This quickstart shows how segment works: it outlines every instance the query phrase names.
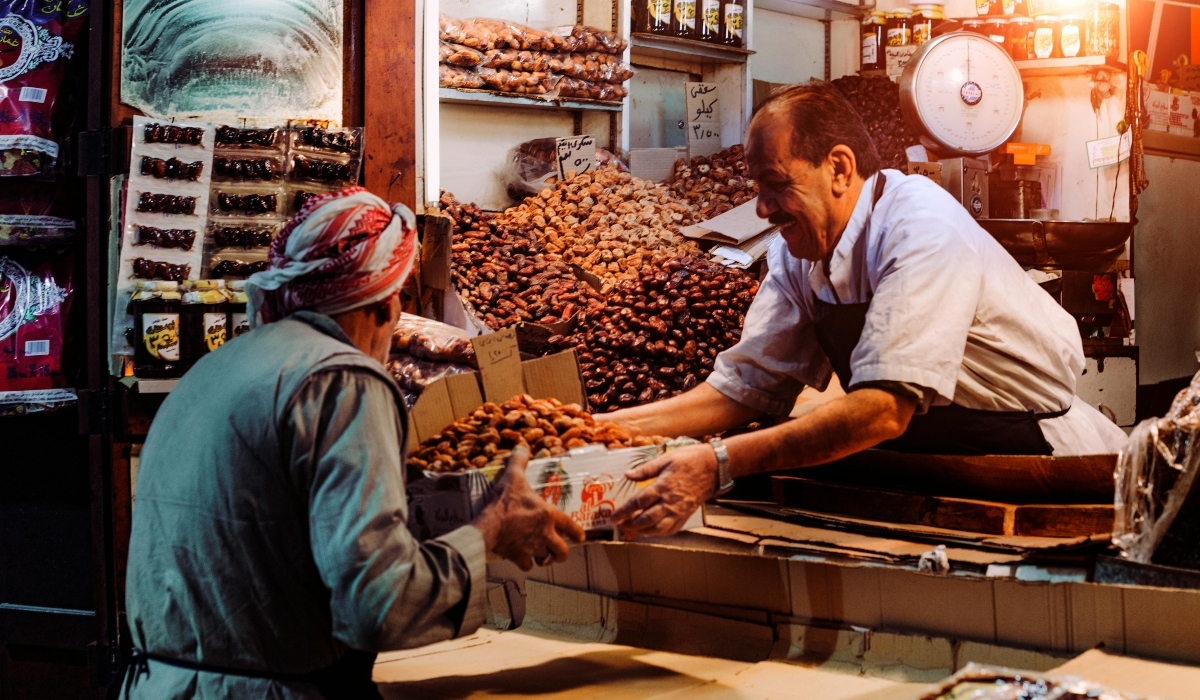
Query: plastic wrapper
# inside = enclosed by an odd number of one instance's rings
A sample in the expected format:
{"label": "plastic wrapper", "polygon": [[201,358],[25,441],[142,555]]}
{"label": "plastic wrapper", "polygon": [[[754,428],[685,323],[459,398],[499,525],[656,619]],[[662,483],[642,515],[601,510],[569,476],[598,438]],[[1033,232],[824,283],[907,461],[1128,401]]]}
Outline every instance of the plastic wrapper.
{"label": "plastic wrapper", "polygon": [[1168,534],[1192,492],[1200,466],[1200,374],[1196,374],[1188,388],[1178,394],[1167,414],[1161,418],[1144,421],[1134,428],[1127,443],[1119,455],[1115,473],[1116,489],[1116,513],[1113,541],[1125,558],[1147,564]]}
{"label": "plastic wrapper", "polygon": [[75,213],[67,206],[73,200],[63,194],[63,188],[52,186],[44,182],[12,180],[0,187],[0,245],[26,245],[32,243],[65,241],[76,233],[76,223],[71,217]]}
{"label": "plastic wrapper", "polygon": [[971,663],[951,677],[941,682],[932,690],[920,696],[918,700],[1152,700],[1143,696],[1116,691],[1077,677],[1035,673],[1005,668],[985,666]]}
{"label": "plastic wrapper", "polygon": [[553,32],[560,37],[562,42],[562,50],[569,52],[597,52],[613,54],[622,54],[627,47],[627,43],[614,32],[588,26],[578,25],[559,28]]}
{"label": "plastic wrapper", "polygon": [[282,227],[282,224],[249,220],[230,220],[214,219],[209,221],[207,238],[211,246],[218,248],[264,248],[269,246],[274,237]]}
{"label": "plastic wrapper", "polygon": [[548,61],[550,71],[570,77],[595,82],[622,83],[633,77],[634,71],[628,66],[621,63],[618,56],[610,54],[593,52],[589,53],[571,53],[550,55]]}
{"label": "plastic wrapper", "polygon": [[551,98],[557,93],[557,85],[559,78],[548,72],[524,72],[501,69],[490,69],[480,68],[478,72],[485,88],[510,93],[541,96]]}
{"label": "plastic wrapper", "polygon": [[550,70],[552,54],[536,51],[509,49],[494,49],[486,51],[480,64],[481,68],[502,69],[520,72],[545,72]]}
{"label": "plastic wrapper", "polygon": [[25,0],[0,0],[0,93],[0,176],[26,176],[52,173],[60,153],[53,127],[53,111],[69,61],[76,52],[76,45],[86,24],[89,7],[87,0],[64,0],[54,3]]}
{"label": "plastic wrapper", "polygon": [[443,41],[440,45],[439,63],[458,67],[469,68],[479,66],[485,59],[485,53],[476,49]]}
{"label": "plastic wrapper", "polygon": [[73,259],[69,254],[49,257],[44,254],[21,253],[11,256],[0,256],[0,392],[49,389],[68,386],[63,371],[69,314],[73,296]]}
{"label": "plastic wrapper", "polygon": [[281,203],[282,191],[277,189],[259,189],[243,187],[214,188],[210,199],[212,213],[227,216],[272,216],[282,213]]}
{"label": "plastic wrapper", "polygon": [[132,260],[132,274],[135,279],[150,280],[173,281],[181,283],[191,275],[191,266],[184,264],[174,264],[159,260],[139,257]]}
{"label": "plastic wrapper", "polygon": [[288,176],[289,180],[310,182],[328,186],[345,187],[358,182],[359,160],[346,157],[309,155],[294,153],[289,157]]}
{"label": "plastic wrapper", "polygon": [[169,248],[183,250],[192,250],[197,237],[197,231],[193,229],[165,229],[149,226],[135,225],[134,246],[149,246],[161,249]]}
{"label": "plastic wrapper", "polygon": [[136,202],[136,211],[140,213],[149,213],[169,215],[192,216],[196,215],[198,197],[192,196],[160,193],[145,191],[138,191]]}
{"label": "plastic wrapper", "polygon": [[209,271],[209,277],[215,279],[244,279],[255,273],[266,270],[269,264],[267,248],[256,248],[254,249],[228,249],[217,252],[210,255],[206,266]]}
{"label": "plastic wrapper", "polygon": [[628,90],[623,86],[600,82],[594,82],[562,76],[556,85],[559,98],[570,98],[589,99],[601,101],[619,101],[628,95]]}
{"label": "plastic wrapper", "polygon": [[139,165],[141,175],[160,180],[178,180],[199,181],[203,173],[204,161],[186,161],[173,157],[165,159],[151,156],[142,156]]}
{"label": "plastic wrapper", "polygon": [[213,180],[225,182],[268,182],[280,180],[284,173],[284,160],[281,156],[255,155],[246,154],[234,156],[228,155],[218,155],[213,158]]}
{"label": "plastic wrapper", "polygon": [[260,129],[242,128],[226,125],[216,127],[215,136],[215,147],[220,150],[233,149],[277,151],[287,145],[282,128],[264,128]]}
{"label": "plastic wrapper", "polygon": [[391,348],[393,353],[407,354],[419,359],[440,362],[455,363],[477,368],[478,366],[473,346],[463,330],[435,320],[404,313],[394,329]]}
{"label": "plastic wrapper", "polygon": [[482,89],[485,84],[476,69],[459,68],[442,64],[439,67],[439,86],[457,89]]}
{"label": "plastic wrapper", "polygon": [[474,372],[473,368],[462,365],[418,359],[409,355],[395,354],[389,360],[386,366],[401,388],[406,407],[411,409],[426,387],[445,377],[458,374],[468,374]]}
{"label": "plastic wrapper", "polygon": [[[551,137],[532,140],[519,145],[512,152],[502,176],[506,183],[509,196],[517,200],[540,193],[549,184],[548,179],[557,177],[557,162],[556,139]],[[609,150],[597,148],[596,153],[597,166],[612,165],[622,172],[628,172],[628,169],[622,161]]]}
{"label": "plastic wrapper", "polygon": [[317,153],[355,156],[361,152],[362,144],[362,129],[357,127],[339,128],[335,129],[309,125],[292,128],[292,151],[308,151]]}

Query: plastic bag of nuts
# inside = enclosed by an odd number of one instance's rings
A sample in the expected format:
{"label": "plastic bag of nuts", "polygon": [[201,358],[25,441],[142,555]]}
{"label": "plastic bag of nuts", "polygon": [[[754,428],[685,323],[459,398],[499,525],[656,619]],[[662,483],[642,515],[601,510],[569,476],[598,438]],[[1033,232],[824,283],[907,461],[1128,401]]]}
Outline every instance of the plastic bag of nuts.
{"label": "plastic bag of nuts", "polygon": [[439,63],[458,67],[469,68],[478,66],[483,62],[485,57],[484,53],[476,49],[443,41],[440,45]]}

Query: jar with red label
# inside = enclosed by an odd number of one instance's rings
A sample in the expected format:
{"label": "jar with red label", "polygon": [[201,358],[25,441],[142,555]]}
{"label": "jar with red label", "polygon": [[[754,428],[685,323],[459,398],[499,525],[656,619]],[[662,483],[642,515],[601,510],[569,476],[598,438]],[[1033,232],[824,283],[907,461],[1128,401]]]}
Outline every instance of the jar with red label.
{"label": "jar with red label", "polygon": [[1032,18],[1024,17],[1015,17],[1010,20],[1008,27],[1008,43],[1010,54],[1014,60],[1027,60],[1035,58],[1034,47],[1035,22]]}
{"label": "jar with red label", "polygon": [[1034,53],[1036,58],[1041,59],[1062,57],[1061,49],[1059,43],[1059,31],[1060,21],[1057,16],[1047,15],[1040,15],[1036,21],[1034,39]]}
{"label": "jar with red label", "polygon": [[1085,55],[1083,51],[1084,43],[1084,22],[1082,17],[1077,15],[1065,15],[1062,20],[1059,30],[1059,44],[1061,55],[1065,57],[1076,57]]}

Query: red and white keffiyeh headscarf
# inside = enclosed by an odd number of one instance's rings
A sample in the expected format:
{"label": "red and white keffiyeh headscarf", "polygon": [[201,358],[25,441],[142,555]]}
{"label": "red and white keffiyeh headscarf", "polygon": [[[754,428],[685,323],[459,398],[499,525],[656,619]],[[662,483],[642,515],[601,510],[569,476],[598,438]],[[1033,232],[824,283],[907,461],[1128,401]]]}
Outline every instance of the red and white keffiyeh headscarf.
{"label": "red and white keffiyeh headscarf", "polygon": [[271,323],[299,310],[311,310],[331,316],[386,299],[399,291],[412,269],[417,247],[415,215],[404,205],[391,206],[365,189],[356,186],[310,199],[274,239],[269,250],[269,269],[249,277],[246,286],[248,301],[247,315],[252,326]]}

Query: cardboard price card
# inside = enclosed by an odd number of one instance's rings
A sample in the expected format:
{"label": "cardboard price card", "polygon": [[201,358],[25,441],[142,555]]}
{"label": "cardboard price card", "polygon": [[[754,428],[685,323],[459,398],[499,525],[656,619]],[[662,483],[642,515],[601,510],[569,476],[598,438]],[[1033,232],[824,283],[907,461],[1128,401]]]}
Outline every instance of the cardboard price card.
{"label": "cardboard price card", "polygon": [[565,179],[568,172],[573,171],[578,175],[589,171],[595,167],[596,161],[596,144],[594,136],[588,135],[575,136],[577,137],[557,138],[556,143],[558,174],[561,179]]}
{"label": "cardboard price card", "polygon": [[721,118],[718,86],[712,83],[696,82],[686,82],[685,87],[686,124],[689,153],[691,157],[710,155],[721,151],[721,141],[720,130]]}

